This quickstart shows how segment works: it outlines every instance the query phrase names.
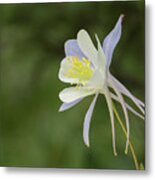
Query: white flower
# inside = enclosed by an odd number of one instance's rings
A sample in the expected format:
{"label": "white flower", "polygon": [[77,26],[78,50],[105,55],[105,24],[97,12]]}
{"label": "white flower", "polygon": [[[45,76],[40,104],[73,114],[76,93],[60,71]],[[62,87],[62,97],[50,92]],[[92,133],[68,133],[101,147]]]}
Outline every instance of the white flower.
{"label": "white flower", "polygon": [[[144,104],[138,99],[129,92],[124,85],[119,82],[109,71],[109,67],[111,63],[113,52],[121,36],[123,15],[121,15],[112,31],[107,35],[103,42],[102,47],[97,36],[95,36],[97,41],[97,49],[94,45],[88,34],[85,30],[80,30],[77,35],[77,39],[73,39],[69,40],[65,43],[65,51],[66,57],[62,61],[60,66],[59,75],[59,79],[64,82],[73,85],[77,85],[67,88],[60,92],[59,97],[63,103],[58,111],[63,111],[68,109],[72,107],[81,101],[84,97],[95,94],[95,96],[85,116],[83,128],[83,136],[85,144],[89,147],[89,131],[90,123],[94,107],[97,100],[98,95],[102,94],[105,96],[110,115],[112,131],[112,141],[114,154],[116,155],[115,133],[114,116],[112,104],[112,99],[120,103],[125,116],[127,133],[126,150],[128,149],[130,132],[128,114],[127,110],[129,110],[141,118],[145,118],[141,114],[136,111],[124,101],[123,95],[125,95],[132,100],[142,113],[144,114]],[[113,89],[115,93],[110,91],[109,87]]]}

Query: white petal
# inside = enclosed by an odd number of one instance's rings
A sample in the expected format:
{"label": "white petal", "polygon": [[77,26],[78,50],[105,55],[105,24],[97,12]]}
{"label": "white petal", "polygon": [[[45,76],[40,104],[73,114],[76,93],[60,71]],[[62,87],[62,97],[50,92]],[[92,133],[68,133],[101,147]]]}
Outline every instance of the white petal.
{"label": "white petal", "polygon": [[[144,120],[144,116],[143,116],[132,108],[131,106],[126,103],[125,104],[126,108],[132,112],[134,114]],[[119,98],[115,95],[112,93],[111,92],[111,97],[115,100],[120,103]]]}
{"label": "white petal", "polygon": [[81,98],[91,95],[95,93],[95,90],[93,89],[88,88],[84,87],[71,87],[67,88],[63,90],[59,93],[59,97],[62,102],[69,103]]}
{"label": "white petal", "polygon": [[91,119],[95,104],[96,104],[96,99],[97,101],[98,94],[96,94],[87,112],[85,116],[83,128],[83,136],[85,144],[89,147],[89,132]]}
{"label": "white petal", "polygon": [[74,106],[83,100],[81,99],[83,98],[79,99],[78,99],[72,102],[68,103],[64,103],[60,106],[59,111],[60,112],[64,111]]}
{"label": "white petal", "polygon": [[96,89],[102,89],[104,85],[105,81],[105,79],[103,75],[100,71],[96,70],[95,69],[95,73],[94,71],[92,78],[87,82],[87,85]]}
{"label": "white petal", "polygon": [[85,30],[80,30],[78,33],[77,37],[77,41],[80,48],[85,55],[92,63],[96,68],[97,64],[97,51],[93,43],[88,34]]}
{"label": "white petal", "polygon": [[128,112],[127,111],[123,97],[119,91],[113,84],[112,81],[110,85],[112,87],[110,88],[114,88],[113,89],[117,95],[120,103],[122,107],[125,117],[126,124],[127,134],[126,147],[125,151],[126,155],[128,151],[129,141],[130,132],[129,121]]}
{"label": "white petal", "polygon": [[110,115],[111,124],[112,130],[112,143],[113,147],[114,155],[117,155],[116,148],[115,132],[115,131],[114,116],[112,104],[111,96],[109,92],[108,87],[105,91],[105,97],[107,102],[108,108]]}
{"label": "white petal", "polygon": [[97,41],[98,46],[97,61],[98,65],[98,69],[102,70],[103,73],[105,73],[105,70],[106,58],[100,43],[98,36],[97,35],[95,36]]}
{"label": "white petal", "polygon": [[118,90],[119,88],[119,91],[130,98],[136,105],[141,111],[144,115],[144,110],[141,106],[145,105],[142,103],[144,102],[142,102],[131,94],[131,92],[129,92],[129,90],[121,83],[113,76],[111,75],[109,75],[110,80],[112,81],[115,86],[115,88],[116,86]]}
{"label": "white petal", "polygon": [[59,79],[63,82],[76,84],[78,81],[78,79],[74,78],[69,78],[66,76],[67,72],[67,70],[72,68],[71,65],[70,61],[68,61],[68,58],[70,57],[66,57],[61,61],[60,68],[58,75]]}

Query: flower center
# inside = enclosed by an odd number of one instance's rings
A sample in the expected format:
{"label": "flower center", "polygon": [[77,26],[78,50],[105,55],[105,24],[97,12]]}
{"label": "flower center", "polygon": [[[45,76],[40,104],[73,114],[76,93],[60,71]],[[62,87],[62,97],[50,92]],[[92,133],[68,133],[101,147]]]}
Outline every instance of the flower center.
{"label": "flower center", "polygon": [[90,60],[87,59],[83,57],[82,60],[79,60],[79,58],[74,56],[70,57],[68,57],[68,61],[71,66],[70,66],[71,68],[67,70],[67,73],[65,75],[69,78],[73,78],[77,79],[79,84],[85,85],[85,84],[92,76],[94,72],[94,70],[91,66]]}

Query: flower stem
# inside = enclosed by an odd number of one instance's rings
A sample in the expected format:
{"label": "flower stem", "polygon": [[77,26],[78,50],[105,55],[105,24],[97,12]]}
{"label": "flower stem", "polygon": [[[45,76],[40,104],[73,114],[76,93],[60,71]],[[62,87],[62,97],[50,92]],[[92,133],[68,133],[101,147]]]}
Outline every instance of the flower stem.
{"label": "flower stem", "polygon": [[[129,139],[129,145],[131,152],[134,162],[136,169],[136,170],[140,170],[140,169],[137,157],[134,149],[133,145]],[[127,137],[127,132],[125,127],[118,113],[114,104],[113,105],[113,109],[117,119],[126,137]]]}

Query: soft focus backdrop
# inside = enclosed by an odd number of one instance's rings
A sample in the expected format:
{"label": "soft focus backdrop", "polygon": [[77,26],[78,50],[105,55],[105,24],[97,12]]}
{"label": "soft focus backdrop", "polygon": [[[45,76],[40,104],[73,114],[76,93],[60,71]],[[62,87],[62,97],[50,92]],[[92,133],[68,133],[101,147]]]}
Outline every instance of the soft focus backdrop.
{"label": "soft focus backdrop", "polygon": [[[68,3],[26,4],[0,5],[0,166],[18,166],[41,167],[78,168],[94,168],[135,169],[130,151],[127,157],[124,153],[125,143],[125,138],[116,120],[117,132],[117,144],[118,156],[114,157],[111,144],[111,125],[108,111],[104,97],[100,95],[95,108],[91,124],[90,139],[90,149],[84,145],[82,137],[83,123],[84,116],[92,99],[92,96],[84,99],[80,104],[65,112],[59,114],[58,110],[61,103],[58,97],[59,92],[68,85],[59,81],[58,74],[60,63],[64,56],[64,45],[65,41],[71,38],[76,38],[77,31],[82,28],[87,29],[94,41],[95,39],[94,34],[97,33],[101,41],[114,26],[120,14],[125,14],[122,37],[114,53],[112,64],[110,70],[131,92],[139,98],[144,101],[144,68],[145,63],[144,42],[144,3],[141,1],[128,2]],[[131,139],[134,145],[139,161],[144,163],[144,121],[129,112],[131,127]],[[121,110],[120,112],[122,118],[123,118]],[[118,110],[121,107],[117,106]]]}

